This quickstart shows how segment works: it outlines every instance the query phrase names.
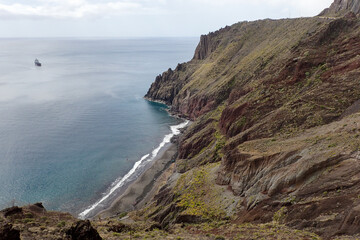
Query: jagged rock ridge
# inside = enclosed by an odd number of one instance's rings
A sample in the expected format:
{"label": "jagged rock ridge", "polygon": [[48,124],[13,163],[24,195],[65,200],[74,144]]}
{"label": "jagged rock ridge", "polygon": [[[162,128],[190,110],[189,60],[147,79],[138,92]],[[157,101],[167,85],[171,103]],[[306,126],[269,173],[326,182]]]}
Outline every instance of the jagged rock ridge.
{"label": "jagged rock ridge", "polygon": [[360,1],[358,0],[335,0],[335,2],[330,6],[331,7],[326,9],[319,15],[322,16],[334,14],[342,14],[350,11],[356,14],[360,14]]}

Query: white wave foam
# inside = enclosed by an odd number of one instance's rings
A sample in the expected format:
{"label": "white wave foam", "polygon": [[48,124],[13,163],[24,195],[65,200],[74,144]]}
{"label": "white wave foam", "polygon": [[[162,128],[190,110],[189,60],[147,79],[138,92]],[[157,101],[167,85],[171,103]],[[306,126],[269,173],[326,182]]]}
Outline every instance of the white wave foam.
{"label": "white wave foam", "polygon": [[153,150],[151,154],[151,158],[149,158],[150,154],[147,154],[143,156],[140,160],[136,162],[132,168],[125,176],[120,179],[116,181],[115,180],[116,184],[112,184],[112,186],[109,192],[103,197],[98,201],[85,210],[79,214],[79,218],[83,219],[100,204],[110,197],[114,192],[122,186],[123,186],[126,181],[135,174],[138,169],[145,160],[147,159],[146,163],[147,162],[154,160],[154,159],[162,148],[168,143],[169,143],[172,137],[176,135],[180,134],[180,129],[185,127],[188,125],[189,121],[187,120],[179,125],[171,126],[170,125],[171,133],[166,135],[165,136],[163,140],[157,148]]}

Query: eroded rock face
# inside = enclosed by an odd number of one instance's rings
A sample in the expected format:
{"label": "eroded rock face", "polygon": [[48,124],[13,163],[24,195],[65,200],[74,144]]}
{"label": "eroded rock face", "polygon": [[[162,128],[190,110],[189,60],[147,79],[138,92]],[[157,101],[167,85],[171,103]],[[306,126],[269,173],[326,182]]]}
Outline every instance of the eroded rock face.
{"label": "eroded rock face", "polygon": [[215,32],[210,33],[207,35],[201,35],[199,44],[198,45],[195,51],[193,59],[196,60],[203,60],[208,57],[211,53],[215,51],[218,46],[220,42],[216,37],[221,34],[231,29],[228,25],[227,27],[221,29]]}
{"label": "eroded rock face", "polygon": [[360,1],[358,0],[335,0],[333,4],[330,6],[331,7],[326,9],[319,15],[322,16],[332,14],[338,14],[348,12],[350,11],[356,14],[360,14]]}
{"label": "eroded rock face", "polygon": [[205,58],[208,54],[210,52],[209,47],[209,37],[206,35],[201,35],[200,40],[200,42],[197,47],[194,55],[194,59],[201,60],[205,59]]}
{"label": "eroded rock face", "polygon": [[92,227],[90,222],[89,220],[85,220],[85,221],[82,220],[77,222],[65,233],[73,240],[102,240],[102,239],[96,230]]}
{"label": "eroded rock face", "polygon": [[5,240],[20,240],[20,231],[16,229],[15,230],[11,224],[6,224],[2,226],[0,226],[0,239]]}
{"label": "eroded rock face", "polygon": [[272,220],[275,213],[283,208],[283,223],[299,229],[306,228],[327,238],[339,234],[351,235],[360,233],[358,217],[360,207],[360,201],[357,196],[360,192],[360,153],[356,147],[360,142],[358,138],[360,114],[356,114],[323,126],[310,129],[292,138],[287,137],[283,139],[270,138],[246,141],[225,155],[218,173],[217,183],[223,185],[229,185],[235,194],[245,199],[240,215],[240,219],[245,222],[267,222]]}
{"label": "eroded rock face", "polygon": [[145,96],[145,98],[150,98],[148,99],[154,100],[161,101],[169,105],[171,105],[176,94],[179,92],[183,85],[183,83],[175,80],[179,77],[178,76],[172,69],[167,69],[169,70],[165,72],[161,75],[157,76],[154,83],[153,83]]}

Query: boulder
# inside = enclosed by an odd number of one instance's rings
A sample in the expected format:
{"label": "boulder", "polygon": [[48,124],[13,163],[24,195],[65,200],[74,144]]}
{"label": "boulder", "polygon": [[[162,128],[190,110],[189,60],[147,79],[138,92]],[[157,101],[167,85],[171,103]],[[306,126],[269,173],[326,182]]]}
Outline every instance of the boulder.
{"label": "boulder", "polygon": [[15,230],[11,224],[6,224],[0,227],[0,239],[3,240],[20,240],[20,231],[16,229]]}
{"label": "boulder", "polygon": [[98,233],[97,230],[92,227],[90,221],[88,220],[80,220],[72,225],[72,227],[66,231],[66,233],[70,239],[75,240],[102,240],[102,239]]}
{"label": "boulder", "polygon": [[16,206],[13,207],[7,208],[3,210],[2,211],[5,217],[14,216],[12,215],[18,214],[24,212],[21,210],[23,209]]}
{"label": "boulder", "polygon": [[31,210],[33,212],[41,214],[41,213],[45,213],[46,211],[46,210],[42,204],[43,203],[36,203],[32,205],[31,205],[28,207],[30,211]]}

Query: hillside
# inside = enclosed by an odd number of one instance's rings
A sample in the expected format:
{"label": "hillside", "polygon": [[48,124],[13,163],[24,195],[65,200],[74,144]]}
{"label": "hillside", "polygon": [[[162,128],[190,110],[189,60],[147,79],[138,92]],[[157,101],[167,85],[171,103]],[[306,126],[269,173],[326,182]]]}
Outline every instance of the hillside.
{"label": "hillside", "polygon": [[[162,101],[170,105],[173,113],[194,120],[193,124],[184,134],[179,147],[179,154],[176,164],[176,173],[160,193],[147,214],[164,226],[178,222],[200,222],[227,218],[240,223],[268,223],[281,214],[281,222],[289,227],[314,232],[327,239],[339,235],[352,235],[360,233],[359,211],[360,149],[359,133],[360,89],[360,22],[358,17],[360,1],[336,1],[319,16],[311,18],[254,21],[238,23],[201,37],[200,42],[191,61],[178,65],[174,71],[170,69],[157,77],[145,97],[152,100]],[[209,182],[202,182],[205,175]]]}
{"label": "hillside", "polygon": [[145,97],[152,101],[160,101],[169,105],[172,113],[194,121],[178,139],[178,152],[176,161],[160,171],[151,191],[153,198],[145,197],[139,208],[130,212],[123,212],[118,209],[118,215],[106,218],[99,215],[90,222],[76,219],[68,214],[46,211],[41,204],[10,208],[0,212],[0,239],[56,239],[275,239],[360,239],[360,21],[359,16],[360,0],[336,0],[331,6],[316,17],[306,18],[241,22],[202,36],[192,59],[157,76]]}

